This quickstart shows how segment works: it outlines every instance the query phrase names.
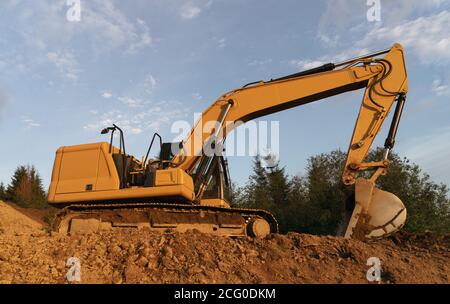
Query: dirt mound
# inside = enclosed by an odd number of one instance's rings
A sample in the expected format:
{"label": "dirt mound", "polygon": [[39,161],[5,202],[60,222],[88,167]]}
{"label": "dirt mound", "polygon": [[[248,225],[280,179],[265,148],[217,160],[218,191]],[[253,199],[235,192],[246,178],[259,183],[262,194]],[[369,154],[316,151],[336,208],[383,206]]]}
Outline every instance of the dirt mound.
{"label": "dirt mound", "polygon": [[11,234],[32,233],[40,230],[44,227],[39,221],[30,217],[19,211],[11,205],[0,201],[0,232]]}
{"label": "dirt mound", "polygon": [[400,233],[382,241],[364,242],[334,237],[322,237],[292,233],[285,235],[273,235],[265,239],[215,237],[194,231],[187,233],[160,233],[124,229],[119,231],[73,236],[43,233],[41,225],[22,215],[9,206],[0,206],[0,218],[1,224],[19,232],[15,233],[0,231],[0,283],[67,283],[68,259],[74,257],[80,260],[81,283],[367,283],[368,259],[374,257],[381,261],[381,283],[450,283],[450,237],[434,237],[430,234],[418,235]]}
{"label": "dirt mound", "polygon": [[19,206],[18,205],[11,202],[7,202],[5,203],[12,207],[16,210],[44,226],[48,226],[48,221],[52,214],[53,210],[49,209],[24,208]]}

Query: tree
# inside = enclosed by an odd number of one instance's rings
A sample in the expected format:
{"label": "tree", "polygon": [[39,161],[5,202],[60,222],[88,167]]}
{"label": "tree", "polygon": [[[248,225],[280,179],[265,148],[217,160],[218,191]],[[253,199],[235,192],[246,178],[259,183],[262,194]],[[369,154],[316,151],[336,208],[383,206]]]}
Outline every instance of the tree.
{"label": "tree", "polygon": [[341,183],[341,173],[345,163],[346,155],[340,149],[327,154],[322,154],[309,158],[306,170],[307,205],[304,211],[306,214],[306,220],[305,224],[299,227],[303,231],[315,234],[335,234],[338,226],[343,217],[345,202],[348,196]]}
{"label": "tree", "polygon": [[0,200],[6,200],[6,190],[4,185],[2,181],[0,184]]}
{"label": "tree", "polygon": [[287,231],[287,225],[290,221],[286,218],[289,214],[286,211],[289,206],[289,201],[291,189],[289,178],[285,172],[285,169],[276,165],[268,169],[263,166],[261,157],[257,155],[254,160],[253,167],[253,173],[249,178],[249,180],[245,187],[240,189],[243,193],[240,195],[234,195],[234,197],[239,197],[238,204],[236,200],[233,205],[250,208],[264,209],[274,214],[276,218],[281,222],[280,227],[281,231]]}
{"label": "tree", "polygon": [[245,203],[247,207],[256,208],[260,208],[271,209],[270,202],[268,195],[269,194],[268,187],[267,173],[265,169],[262,165],[261,159],[259,155],[257,155],[254,160],[253,169],[253,174],[249,178],[248,182],[244,189]]}
{"label": "tree", "polygon": [[308,232],[308,224],[310,219],[310,215],[308,199],[308,189],[307,185],[306,178],[298,176],[294,176],[290,181],[290,190],[288,198],[288,203],[286,207],[283,211],[285,214],[283,220],[286,222],[280,223],[281,231],[286,232],[291,231]]}
{"label": "tree", "polygon": [[21,199],[20,198],[19,196],[24,196],[23,194],[19,195],[18,194],[22,181],[26,181],[25,177],[27,175],[25,166],[19,166],[15,170],[10,183],[7,188],[6,192],[6,196],[7,200],[10,200],[16,202]]}
{"label": "tree", "polygon": [[6,193],[6,198],[14,202],[20,206],[24,207],[28,207],[41,208],[47,207],[46,198],[46,194],[43,189],[42,180],[39,175],[34,166],[20,166],[16,168],[10,183],[7,188]]}
{"label": "tree", "polygon": [[229,193],[229,197],[230,203],[232,206],[239,207],[237,208],[241,207],[243,208],[247,206],[244,193],[245,193],[245,189],[237,184],[233,182],[232,182],[230,186]]}
{"label": "tree", "polygon": [[291,190],[291,183],[289,180],[289,178],[285,172],[285,168],[280,168],[278,164],[266,170],[267,187],[269,204],[269,209],[280,222],[280,230],[283,232],[287,232],[288,227],[288,223],[291,221],[290,218],[291,215],[287,212],[289,205],[289,201]]}

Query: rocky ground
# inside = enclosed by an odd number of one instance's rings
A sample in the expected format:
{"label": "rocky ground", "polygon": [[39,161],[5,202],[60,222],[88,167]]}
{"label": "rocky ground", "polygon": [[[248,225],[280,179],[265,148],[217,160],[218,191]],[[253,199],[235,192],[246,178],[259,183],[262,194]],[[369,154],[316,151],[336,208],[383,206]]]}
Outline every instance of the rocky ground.
{"label": "rocky ground", "polygon": [[322,237],[293,233],[286,235],[273,235],[266,239],[213,237],[194,231],[185,234],[175,233],[162,234],[145,231],[125,230],[95,234],[69,236],[48,233],[42,223],[26,216],[16,208],[0,202],[0,283],[67,283],[68,259],[73,256],[80,260],[81,283],[290,283],[368,283],[366,275],[370,267],[366,264],[369,258],[376,257],[381,261],[381,283],[450,283],[450,237],[436,237],[429,235],[415,235],[400,233],[382,241],[364,242],[334,237]]}

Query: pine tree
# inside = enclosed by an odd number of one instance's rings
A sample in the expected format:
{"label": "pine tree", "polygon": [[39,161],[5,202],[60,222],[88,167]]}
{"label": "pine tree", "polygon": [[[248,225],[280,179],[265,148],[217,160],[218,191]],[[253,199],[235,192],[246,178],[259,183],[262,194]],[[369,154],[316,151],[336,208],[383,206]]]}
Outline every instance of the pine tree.
{"label": "pine tree", "polygon": [[268,194],[269,194],[267,175],[265,170],[262,164],[261,159],[259,155],[257,155],[254,160],[253,169],[253,174],[249,178],[249,180],[245,188],[245,198],[247,202],[247,206],[253,208],[270,208],[270,202]]}
{"label": "pine tree", "polygon": [[34,206],[42,208],[42,207],[46,207],[47,204],[46,193],[43,186],[42,180],[39,174],[35,168],[31,166],[29,175],[32,187],[33,201]]}
{"label": "pine tree", "polygon": [[245,187],[245,192],[241,199],[242,205],[246,207],[262,209],[266,210],[274,214],[276,218],[281,222],[280,230],[287,233],[287,223],[289,223],[289,211],[288,213],[290,192],[291,192],[289,179],[284,168],[280,168],[279,165],[275,165],[267,169],[263,166],[261,157],[257,155],[254,160],[253,169],[253,173],[250,177],[248,182]]}
{"label": "pine tree", "polygon": [[10,183],[7,188],[6,193],[7,199],[12,201],[18,203],[21,199],[20,195],[18,195],[19,189],[21,187],[22,181],[26,179],[25,178],[27,174],[25,166],[19,166],[15,170]]}
{"label": "pine tree", "polygon": [[0,200],[6,200],[6,190],[4,185],[3,182],[0,182]]}
{"label": "pine tree", "polygon": [[308,211],[309,206],[308,195],[308,190],[305,177],[295,176],[290,180],[290,190],[288,200],[288,205],[285,211],[286,215],[283,219],[287,222],[282,225],[286,231],[306,232],[306,229],[303,228],[309,219],[309,215]]}
{"label": "pine tree", "polygon": [[261,158],[259,155],[255,156],[253,168],[254,173],[250,176],[250,182],[251,182],[255,185],[261,187],[267,187],[268,183],[266,171],[262,164]]}
{"label": "pine tree", "polygon": [[288,202],[290,190],[290,184],[289,179],[285,172],[285,168],[281,168],[277,165],[271,168],[267,174],[268,186],[270,197],[274,206],[285,206]]}
{"label": "pine tree", "polygon": [[8,186],[6,192],[6,197],[20,206],[25,207],[29,207],[42,208],[46,207],[46,195],[42,185],[42,181],[39,175],[36,170],[33,166],[19,166],[15,171],[11,180],[11,182]]}
{"label": "pine tree", "polygon": [[268,182],[268,195],[270,200],[269,211],[271,211],[279,221],[280,225],[280,231],[284,232],[288,232],[288,225],[291,220],[292,214],[289,213],[289,201],[291,190],[291,183],[289,180],[289,178],[285,172],[285,168],[281,168],[277,163],[275,166],[270,167],[266,173],[267,178]]}

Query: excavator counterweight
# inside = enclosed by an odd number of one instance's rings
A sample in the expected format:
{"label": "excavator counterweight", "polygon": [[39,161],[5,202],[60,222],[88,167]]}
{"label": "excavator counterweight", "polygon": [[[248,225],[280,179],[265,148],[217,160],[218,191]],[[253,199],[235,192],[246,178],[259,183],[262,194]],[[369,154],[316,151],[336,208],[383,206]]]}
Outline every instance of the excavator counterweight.
{"label": "excavator counterweight", "polygon": [[[222,146],[228,134],[239,124],[260,117],[354,90],[365,89],[364,95],[349,146],[347,158],[342,175],[342,185],[351,188],[355,198],[347,209],[339,234],[346,237],[371,238],[383,237],[402,228],[406,219],[406,209],[399,198],[376,187],[377,178],[387,173],[390,152],[393,148],[408,88],[404,51],[401,45],[397,44],[388,49],[338,63],[329,63],[320,67],[268,81],[258,81],[224,94],[206,109],[185,140],[180,143],[163,143],[161,137],[155,132],[145,157],[140,160],[126,153],[124,135],[121,129],[115,125],[102,130],[101,134],[110,134],[110,142],[88,144],[59,148],[56,154],[49,194],[49,203],[62,209],[55,223],[55,230],[65,233],[129,227],[140,229],[185,231],[192,229],[219,235],[264,237],[270,233],[278,233],[278,225],[274,216],[265,210],[231,208],[229,202],[230,180]],[[394,104],[395,109],[385,146],[384,158],[374,162],[365,162],[366,157]],[[155,144],[159,146],[160,154],[157,159],[150,159],[149,154]],[[120,133],[119,148],[113,145],[115,131]],[[214,122],[214,128],[204,128],[210,122]]]}

